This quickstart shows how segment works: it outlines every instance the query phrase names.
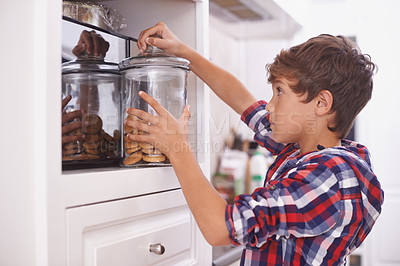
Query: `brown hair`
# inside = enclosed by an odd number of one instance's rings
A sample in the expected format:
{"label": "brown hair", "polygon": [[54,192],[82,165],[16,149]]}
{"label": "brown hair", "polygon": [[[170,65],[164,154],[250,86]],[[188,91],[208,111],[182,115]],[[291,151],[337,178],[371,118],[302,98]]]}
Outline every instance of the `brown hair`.
{"label": "brown hair", "polygon": [[293,47],[287,50],[282,50],[276,57],[273,63],[266,66],[269,82],[273,82],[280,78],[284,78],[293,83],[291,88],[295,93],[302,94],[306,94],[305,102],[309,102],[317,96],[321,90],[329,90],[333,96],[333,103],[331,111],[335,113],[333,126],[327,127],[332,131],[338,133],[339,138],[343,138],[347,135],[353,124],[355,117],[364,107],[370,99],[372,94],[373,82],[372,77],[377,66],[371,60],[369,55],[363,54],[361,52],[356,44],[343,36],[335,36],[324,34],[310,39],[304,43]]}

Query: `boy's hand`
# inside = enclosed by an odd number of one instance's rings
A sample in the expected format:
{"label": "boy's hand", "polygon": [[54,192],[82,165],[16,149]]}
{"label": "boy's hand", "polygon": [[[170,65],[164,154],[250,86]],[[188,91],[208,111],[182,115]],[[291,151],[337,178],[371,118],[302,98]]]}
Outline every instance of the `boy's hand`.
{"label": "boy's hand", "polygon": [[105,57],[108,50],[110,46],[109,42],[103,39],[103,37],[99,34],[98,34],[93,30],[89,32],[90,31],[83,30],[80,36],[80,38],[77,44],[73,49],[72,51],[75,56],[79,57],[83,55],[85,51],[89,55],[99,56],[103,58]]}
{"label": "boy's hand", "polygon": [[143,141],[151,144],[163,153],[170,159],[177,153],[190,150],[190,146],[188,142],[187,127],[190,116],[189,105],[186,106],[180,119],[174,117],[153,98],[141,90],[138,95],[145,100],[156,112],[158,116],[154,116],[142,110],[132,108],[128,108],[127,113],[130,115],[140,118],[141,120],[133,119],[135,120],[128,119],[124,120],[126,125],[148,133],[144,135],[139,135],[129,134],[127,137],[133,141]]}
{"label": "boy's hand", "polygon": [[154,26],[141,32],[137,41],[137,45],[141,53],[144,53],[148,45],[155,46],[159,48],[164,50],[168,54],[177,56],[184,57],[184,52],[187,47],[184,43],[173,34],[168,28],[165,23],[159,22]]}
{"label": "boy's hand", "polygon": [[[81,121],[77,121],[73,122],[76,118],[82,117],[83,112],[81,111],[83,110],[76,110],[68,113],[64,112],[62,114],[62,144],[71,143],[80,140],[81,140],[85,137],[81,134],[75,135],[69,135],[67,134],[75,130],[82,128],[82,123]],[[68,95],[67,97],[62,100],[62,112],[66,106],[71,99],[72,99],[71,95]]]}

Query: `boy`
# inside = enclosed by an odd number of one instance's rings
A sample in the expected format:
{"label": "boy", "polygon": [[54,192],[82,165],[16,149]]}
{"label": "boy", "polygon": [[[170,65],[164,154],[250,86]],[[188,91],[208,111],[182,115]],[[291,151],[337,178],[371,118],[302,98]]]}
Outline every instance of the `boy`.
{"label": "boy", "polygon": [[127,109],[128,114],[137,116],[149,123],[127,120],[127,125],[146,131],[149,135],[130,135],[131,140],[150,142],[168,156],[178,178],[188,204],[206,240],[212,245],[245,244],[241,265],[344,265],[347,257],[366,237],[380,213],[383,200],[383,192],[378,181],[371,168],[369,153],[364,146],[343,139],[349,130],[355,117],[370,99],[372,91],[372,78],[375,66],[366,55],[362,55],[351,42],[344,38],[327,35],[321,35],[302,44],[281,52],[267,68],[274,95],[268,104],[264,101],[257,101],[237,79],[201,56],[181,41],[162,22],[142,32],[139,37],[138,46],[142,53],[148,44],[156,46],[171,54],[188,59],[191,63],[191,70],[198,76],[223,100],[235,110],[255,133],[255,141],[278,156],[267,173],[265,186],[254,191],[252,195],[238,195],[233,205],[228,205],[214,189],[202,173],[188,144],[185,130],[190,114],[188,105],[179,120],[174,118],[152,98],[142,91],[139,95],[155,109],[158,115],[154,116],[138,109]]}

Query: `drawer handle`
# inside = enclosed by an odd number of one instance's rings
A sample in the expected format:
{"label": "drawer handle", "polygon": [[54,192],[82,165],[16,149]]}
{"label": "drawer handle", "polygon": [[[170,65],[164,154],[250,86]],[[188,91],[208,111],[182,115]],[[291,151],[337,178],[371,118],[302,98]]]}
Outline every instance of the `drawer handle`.
{"label": "drawer handle", "polygon": [[149,251],[158,255],[161,255],[165,253],[165,247],[160,243],[156,243],[158,244],[154,244],[150,245],[149,250]]}

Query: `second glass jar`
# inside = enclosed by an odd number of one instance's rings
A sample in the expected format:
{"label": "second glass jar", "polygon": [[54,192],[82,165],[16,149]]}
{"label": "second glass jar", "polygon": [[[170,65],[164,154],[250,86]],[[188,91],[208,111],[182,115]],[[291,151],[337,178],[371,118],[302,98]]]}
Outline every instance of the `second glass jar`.
{"label": "second glass jar", "polygon": [[[155,47],[149,47],[143,54],[123,60],[119,66],[123,73],[124,87],[123,92],[124,96],[123,109],[130,107],[143,110],[153,115],[157,115],[151,106],[146,103],[138,94],[139,91],[144,91],[154,98],[177,119],[182,115],[183,110],[187,103],[187,90],[186,86],[190,62],[185,59],[168,55],[162,50]],[[147,134],[124,125],[123,132],[123,144],[124,156],[122,166],[140,166],[169,165],[170,163],[167,157],[149,143],[131,141],[127,138],[127,134]],[[128,119],[137,120],[137,117],[129,116],[124,112],[123,120]]]}

